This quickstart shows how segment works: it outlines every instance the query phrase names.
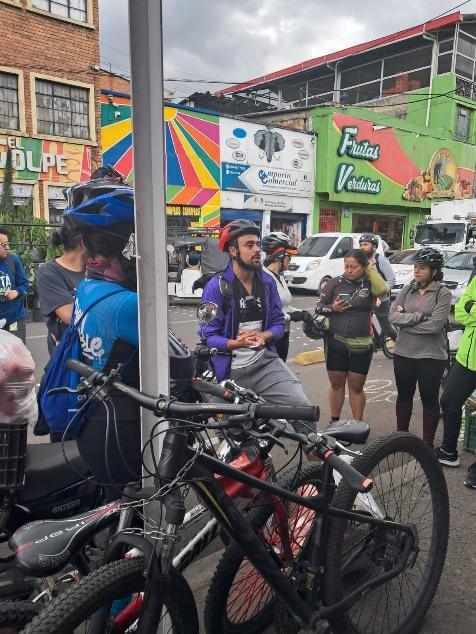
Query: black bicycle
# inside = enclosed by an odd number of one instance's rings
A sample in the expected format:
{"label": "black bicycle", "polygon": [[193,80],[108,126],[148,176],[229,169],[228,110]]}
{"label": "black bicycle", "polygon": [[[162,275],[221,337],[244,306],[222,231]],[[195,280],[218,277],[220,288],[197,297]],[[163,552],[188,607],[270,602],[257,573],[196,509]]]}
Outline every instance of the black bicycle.
{"label": "black bicycle", "polygon": [[[169,420],[153,492],[142,490],[138,495],[140,504],[161,502],[165,518],[148,536],[118,532],[105,553],[105,564],[51,604],[24,630],[31,633],[88,632],[156,632],[160,624],[163,631],[188,634],[198,632],[197,611],[193,595],[184,578],[170,567],[185,512],[180,486],[190,485],[277,598],[273,622],[277,632],[345,632],[417,632],[436,591],[446,555],[449,519],[448,497],[444,475],[432,451],[419,439],[407,433],[395,433],[377,440],[350,464],[339,457],[346,442],[363,442],[368,434],[368,425],[353,422],[334,435],[318,433],[298,434],[274,419],[316,420],[315,407],[290,408],[256,404],[190,404],[175,402],[166,396],[150,397],[88,367],[72,361],[74,368],[92,384],[120,390],[154,413]],[[311,495],[301,495],[258,479],[189,446],[189,429],[202,416],[203,424],[214,429],[219,425],[206,422],[211,414],[226,414],[222,426],[244,429],[256,437],[295,440],[322,460],[322,480],[316,483]],[[272,508],[272,499],[284,505],[296,505],[314,512],[313,525],[291,562],[262,538],[262,532],[229,499],[215,474],[255,487],[263,493],[263,505]],[[228,613],[225,609],[208,618],[207,631],[226,632]],[[341,480],[336,492],[336,472]],[[263,419],[270,419],[264,430]]]}

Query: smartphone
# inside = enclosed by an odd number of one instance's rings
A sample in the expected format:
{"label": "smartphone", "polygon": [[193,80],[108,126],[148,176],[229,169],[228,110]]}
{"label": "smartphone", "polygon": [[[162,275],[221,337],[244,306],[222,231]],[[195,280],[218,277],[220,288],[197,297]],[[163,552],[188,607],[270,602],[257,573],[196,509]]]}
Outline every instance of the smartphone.
{"label": "smartphone", "polygon": [[347,293],[339,293],[338,296],[339,299],[344,302],[348,303],[350,300],[350,295]]}

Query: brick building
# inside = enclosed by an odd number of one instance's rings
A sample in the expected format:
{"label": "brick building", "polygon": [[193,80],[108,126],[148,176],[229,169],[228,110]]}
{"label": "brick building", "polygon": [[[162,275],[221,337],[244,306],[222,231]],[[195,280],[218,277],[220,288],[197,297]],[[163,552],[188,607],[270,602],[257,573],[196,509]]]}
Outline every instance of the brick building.
{"label": "brick building", "polygon": [[0,65],[0,188],[8,147],[12,148],[12,160],[14,167],[14,195],[16,204],[24,204],[32,198],[35,215],[54,221],[59,221],[65,202],[61,191],[64,187],[89,177],[92,170],[101,163],[100,138],[99,26],[98,0],[0,0],[0,26],[3,44]]}

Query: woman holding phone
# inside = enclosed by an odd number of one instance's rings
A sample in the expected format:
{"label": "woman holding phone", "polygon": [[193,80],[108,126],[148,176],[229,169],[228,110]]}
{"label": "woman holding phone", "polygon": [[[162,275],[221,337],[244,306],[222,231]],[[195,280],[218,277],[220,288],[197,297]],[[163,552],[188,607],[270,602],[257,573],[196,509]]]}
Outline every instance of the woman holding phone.
{"label": "woman holding phone", "polygon": [[348,252],[344,259],[344,275],[333,278],[324,285],[315,311],[328,316],[330,325],[326,349],[326,365],[330,382],[329,399],[332,422],[339,420],[345,397],[345,387],[347,382],[349,393],[349,402],[354,420],[362,420],[366,400],[364,388],[373,353],[373,339],[371,333],[371,314],[375,299],[388,293],[388,285],[374,268],[368,266],[368,259],[361,250],[355,249]]}

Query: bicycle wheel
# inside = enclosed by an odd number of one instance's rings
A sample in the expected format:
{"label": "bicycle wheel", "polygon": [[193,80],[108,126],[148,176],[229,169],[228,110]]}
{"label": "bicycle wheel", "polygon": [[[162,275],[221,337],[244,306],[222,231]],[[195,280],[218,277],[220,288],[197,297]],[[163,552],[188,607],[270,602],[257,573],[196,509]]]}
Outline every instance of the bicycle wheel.
{"label": "bicycle wheel", "polygon": [[[341,509],[362,511],[413,527],[416,534],[416,549],[410,553],[406,566],[401,574],[371,590],[361,593],[361,597],[349,610],[329,619],[334,633],[361,633],[386,632],[410,634],[418,632],[422,620],[437,590],[446,554],[449,525],[449,507],[446,483],[442,470],[430,448],[412,434],[397,432],[374,441],[352,464],[357,470],[373,479],[374,485],[371,493],[357,495],[343,480],[339,486],[332,505]],[[401,532],[337,518],[331,518],[328,534],[326,570],[324,581],[324,602],[329,606],[339,601],[363,583],[393,569],[399,562],[403,542]]]}
{"label": "bicycle wheel", "polygon": [[[46,606],[40,613],[23,631],[27,634],[87,634],[92,626],[91,619],[95,613],[102,608],[112,605],[112,609],[108,609],[107,622],[103,632],[131,632],[139,616],[142,603],[141,594],[145,584],[144,569],[145,564],[143,557],[129,560],[123,559],[103,566],[82,579],[80,583]],[[172,574],[168,593],[164,600],[164,610],[158,632],[162,634],[198,634],[199,630],[197,610],[190,588],[181,576]]]}
{"label": "bicycle wheel", "polygon": [[0,632],[7,632],[11,634],[15,632],[20,632],[38,613],[41,607],[34,603],[27,601],[0,601]]}
{"label": "bicycle wheel", "polygon": [[[272,620],[276,598],[266,582],[243,554],[242,550],[233,542],[225,551],[218,565],[211,582],[204,609],[204,621],[207,634],[250,634],[262,631]],[[315,513],[311,510],[292,503],[285,503],[288,516],[290,551],[283,545],[272,506],[266,503],[250,511],[248,520],[261,537],[285,572],[290,572],[313,526]],[[321,475],[321,468],[318,464],[306,463],[297,474],[295,466],[278,479],[278,486],[307,496],[316,495]]]}
{"label": "bicycle wheel", "polygon": [[382,333],[381,338],[382,351],[385,357],[389,359],[393,359],[393,352],[394,342],[391,337],[383,334]]}

